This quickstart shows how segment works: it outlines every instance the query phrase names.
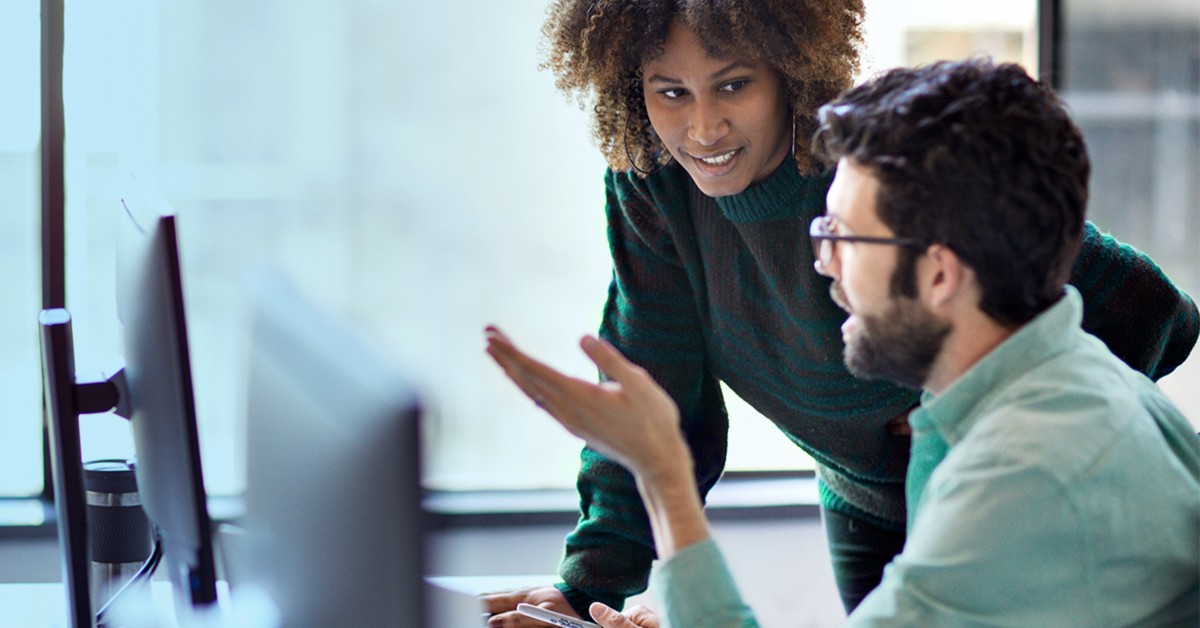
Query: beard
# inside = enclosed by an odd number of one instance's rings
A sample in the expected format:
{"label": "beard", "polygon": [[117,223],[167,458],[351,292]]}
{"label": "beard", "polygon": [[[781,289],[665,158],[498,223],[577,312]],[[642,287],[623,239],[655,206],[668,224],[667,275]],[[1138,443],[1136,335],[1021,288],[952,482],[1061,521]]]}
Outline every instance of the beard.
{"label": "beard", "polygon": [[[949,324],[936,319],[913,298],[895,297],[887,311],[877,315],[859,315],[860,319],[856,333],[846,339],[844,362],[848,370],[855,376],[866,379],[885,379],[916,389],[922,388],[951,328]],[[839,284],[835,282],[831,287],[831,294],[835,302],[845,310],[851,311]]]}

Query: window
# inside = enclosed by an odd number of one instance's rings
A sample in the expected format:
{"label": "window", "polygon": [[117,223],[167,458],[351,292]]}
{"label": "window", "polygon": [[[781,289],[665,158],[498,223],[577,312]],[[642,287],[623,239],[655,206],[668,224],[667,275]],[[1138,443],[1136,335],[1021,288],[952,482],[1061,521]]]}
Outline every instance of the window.
{"label": "window", "polygon": [[939,60],[963,58],[978,54],[988,54],[996,60],[1021,64],[1032,74],[1037,74],[1037,0],[1017,0],[1001,3],[972,3],[949,0],[924,0],[920,2],[894,2],[886,0],[865,0],[867,9],[866,21],[867,39],[866,66],[863,74],[868,76],[891,67],[923,64]]}
{"label": "window", "polygon": [[[1150,0],[1136,4],[1063,0],[1060,6],[1069,20],[1064,25],[1059,86],[1087,140],[1093,166],[1088,215],[1101,227],[1152,256],[1180,288],[1200,299],[1200,119],[1200,3],[1168,0]],[[1193,350],[1191,358],[1159,384],[1200,430],[1200,351]]]}
{"label": "window", "polygon": [[26,496],[41,493],[43,480],[42,432],[41,427],[42,402],[37,320],[41,299],[39,209],[40,43],[39,10],[37,3],[0,0],[0,99],[0,218],[0,294],[4,295],[0,313],[0,460],[4,460],[4,473],[0,474],[0,496]]}
{"label": "window", "polygon": [[[194,381],[208,489],[216,494],[237,492],[241,485],[242,344],[246,312],[246,274],[265,264],[279,267],[313,300],[352,323],[387,353],[425,390],[431,416],[429,474],[433,487],[531,485],[555,476],[547,468],[565,469],[555,484],[571,484],[579,446],[513,392],[483,353],[482,329],[487,322],[501,321],[545,356],[581,371],[583,358],[570,350],[577,333],[594,329],[609,275],[599,187],[604,164],[586,139],[584,114],[563,101],[548,74],[537,72],[537,36],[544,5],[475,4],[468,10],[437,4],[350,2],[183,2],[67,1],[66,56],[68,278],[81,380],[111,373],[120,348],[114,301],[113,242],[122,199],[171,207],[178,215]],[[122,420],[101,416],[84,419],[85,459],[128,454],[132,449]],[[534,463],[523,471],[513,460]]]}
{"label": "window", "polygon": [[[566,487],[574,482],[580,444],[523,400],[483,353],[483,325],[498,322],[537,355],[581,377],[594,378],[594,369],[575,347],[578,335],[596,330],[610,275],[602,206],[603,160],[588,140],[588,117],[553,88],[553,76],[536,68],[545,0],[499,3],[290,2],[283,0],[66,0],[67,245],[68,303],[74,315],[79,379],[100,379],[120,365],[120,336],[115,314],[114,241],[121,199],[178,213],[197,408],[209,491],[236,494],[241,489],[242,359],[247,273],[265,265],[279,267],[315,302],[351,323],[409,374],[429,402],[429,485],[448,489]],[[5,61],[0,66],[0,180],[4,193],[1,289],[28,301],[6,304],[0,316],[0,391],[6,399],[0,453],[27,475],[0,478],[2,494],[29,494],[41,490],[40,403],[35,324],[36,294],[37,9],[29,3],[0,0],[0,33]],[[864,75],[889,67],[981,52],[1036,67],[1036,1],[985,4],[930,0],[918,4],[869,0]],[[1177,242],[1197,232],[1195,176],[1172,175],[1193,182],[1189,192],[1163,186],[1172,220],[1140,220],[1146,213],[1094,211],[1097,221],[1154,254],[1195,295],[1196,247]],[[729,469],[784,469],[811,463],[771,425],[728,393],[732,421]],[[84,419],[85,459],[127,455],[132,449],[124,420],[96,415]],[[1195,118],[1166,117],[1147,137],[1167,137],[1181,130],[1195,134]],[[1158,164],[1175,163],[1177,146],[1147,141]],[[1150,168],[1134,187],[1157,190],[1159,172]],[[1184,104],[1195,101],[1195,83],[1174,89]],[[1146,239],[1155,233],[1169,239],[1165,249]]]}

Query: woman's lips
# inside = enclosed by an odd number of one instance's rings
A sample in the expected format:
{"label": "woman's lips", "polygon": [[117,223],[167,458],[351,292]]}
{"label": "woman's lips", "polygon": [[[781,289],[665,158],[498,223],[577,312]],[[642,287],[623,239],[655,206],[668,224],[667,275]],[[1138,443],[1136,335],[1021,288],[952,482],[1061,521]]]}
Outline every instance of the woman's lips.
{"label": "woman's lips", "polygon": [[689,155],[695,164],[708,176],[717,176],[728,172],[733,169],[736,164],[741,149],[733,149],[731,150],[701,156],[689,153]]}

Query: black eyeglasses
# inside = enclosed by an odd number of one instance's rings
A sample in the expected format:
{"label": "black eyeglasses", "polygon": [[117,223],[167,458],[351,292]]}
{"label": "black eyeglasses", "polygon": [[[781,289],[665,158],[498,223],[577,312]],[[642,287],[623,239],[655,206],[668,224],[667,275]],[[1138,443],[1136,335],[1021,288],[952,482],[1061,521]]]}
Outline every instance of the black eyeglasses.
{"label": "black eyeglasses", "polygon": [[810,224],[809,233],[812,242],[815,258],[822,267],[827,267],[832,261],[838,241],[914,247],[921,248],[921,244],[914,240],[906,238],[895,238],[872,236],[841,235],[836,232],[837,224],[833,217],[828,215],[817,216]]}

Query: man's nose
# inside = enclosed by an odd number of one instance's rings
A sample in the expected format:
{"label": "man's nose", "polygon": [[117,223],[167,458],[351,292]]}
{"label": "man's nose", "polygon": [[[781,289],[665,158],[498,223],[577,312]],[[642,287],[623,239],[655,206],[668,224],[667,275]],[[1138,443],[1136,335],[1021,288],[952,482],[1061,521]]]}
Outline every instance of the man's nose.
{"label": "man's nose", "polygon": [[813,266],[815,271],[819,274],[836,280],[840,279],[840,267],[836,247],[837,242],[834,240],[823,240],[820,245],[821,248],[816,256]]}

